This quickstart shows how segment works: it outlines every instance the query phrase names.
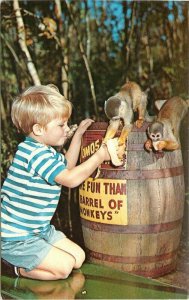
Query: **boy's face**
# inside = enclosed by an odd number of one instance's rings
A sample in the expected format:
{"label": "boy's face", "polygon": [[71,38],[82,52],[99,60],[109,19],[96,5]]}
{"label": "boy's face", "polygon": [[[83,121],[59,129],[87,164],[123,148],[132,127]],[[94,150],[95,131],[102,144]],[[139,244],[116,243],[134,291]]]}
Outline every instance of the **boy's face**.
{"label": "boy's face", "polygon": [[69,128],[67,124],[68,119],[66,118],[61,119],[57,118],[59,119],[55,119],[48,123],[45,129],[44,129],[42,137],[43,141],[44,144],[50,146],[59,146],[63,145],[67,138],[67,135],[70,129]]}

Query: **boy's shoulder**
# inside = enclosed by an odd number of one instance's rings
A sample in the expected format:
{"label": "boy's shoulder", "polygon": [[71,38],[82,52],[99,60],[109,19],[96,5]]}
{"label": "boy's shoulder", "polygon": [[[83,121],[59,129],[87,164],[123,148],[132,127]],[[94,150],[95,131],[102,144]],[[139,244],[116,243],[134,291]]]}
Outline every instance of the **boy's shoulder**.
{"label": "boy's shoulder", "polygon": [[43,148],[46,147],[42,144],[38,142],[31,138],[26,137],[24,141],[23,141],[18,145],[18,149],[21,148],[25,148],[29,150],[29,148],[32,152],[35,149],[39,148]]}
{"label": "boy's shoulder", "polygon": [[31,138],[26,137],[26,139],[19,144],[17,149],[19,153],[20,152],[21,152],[29,155],[33,153],[33,154],[37,151],[41,152],[42,151],[48,151],[48,147],[38,142]]}
{"label": "boy's shoulder", "polygon": [[39,155],[48,155],[52,156],[63,155],[59,153],[53,148],[53,147],[45,145],[37,141],[32,138],[28,137],[26,137],[26,139],[18,145],[18,151],[24,152],[25,154],[34,157],[32,156]]}
{"label": "boy's shoulder", "polygon": [[47,157],[56,159],[57,160],[61,161],[65,161],[65,156],[61,153],[57,152],[53,147],[42,144],[35,140],[27,137],[25,140],[18,145],[17,154],[21,156],[23,156],[28,160],[33,159],[35,156],[35,159],[38,159],[40,157],[42,160],[42,157],[47,158]]}

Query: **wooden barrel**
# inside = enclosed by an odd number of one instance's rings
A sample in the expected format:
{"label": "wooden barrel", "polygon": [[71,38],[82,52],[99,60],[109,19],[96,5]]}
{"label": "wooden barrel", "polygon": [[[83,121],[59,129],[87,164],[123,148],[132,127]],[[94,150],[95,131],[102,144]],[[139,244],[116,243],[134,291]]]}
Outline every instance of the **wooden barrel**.
{"label": "wooden barrel", "polygon": [[[157,277],[165,274],[175,269],[182,225],[184,201],[184,189],[183,166],[181,151],[165,152],[163,157],[159,157],[153,153],[147,153],[144,149],[144,143],[146,140],[146,129],[149,123],[145,123],[142,128],[138,129],[134,127],[128,138],[125,162],[123,167],[113,167],[110,162],[101,164],[98,170],[98,176],[95,180],[96,172],[80,186],[79,193],[80,214],[81,218],[84,241],[88,255],[88,258],[91,262],[112,267],[124,271],[148,277]],[[108,123],[100,122],[96,122],[87,130],[83,137],[81,152],[81,163],[89,158],[99,147],[107,129]]]}
{"label": "wooden barrel", "polygon": [[189,110],[187,114],[185,117],[182,122],[181,126],[180,135],[181,143],[182,155],[184,163],[184,170],[185,188],[185,206],[184,210],[183,229],[183,237],[185,240],[185,244],[189,243]]}

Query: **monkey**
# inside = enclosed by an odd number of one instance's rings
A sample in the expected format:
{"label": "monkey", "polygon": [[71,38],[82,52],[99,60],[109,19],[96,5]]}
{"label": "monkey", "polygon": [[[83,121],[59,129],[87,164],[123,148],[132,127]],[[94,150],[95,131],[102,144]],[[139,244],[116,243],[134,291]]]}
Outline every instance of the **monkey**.
{"label": "monkey", "polygon": [[106,115],[110,120],[103,143],[107,143],[109,139],[113,139],[119,127],[121,120],[123,121],[123,128],[120,135],[118,139],[118,146],[119,148],[118,153],[118,157],[122,162],[125,151],[126,145],[126,140],[133,126],[134,112],[138,112],[138,118],[135,123],[138,128],[142,127],[144,120],[151,122],[154,118],[149,116],[146,109],[147,103],[147,94],[148,90],[143,92],[138,84],[132,81],[128,81],[123,85],[118,93],[106,100],[104,106],[104,110]]}
{"label": "monkey", "polygon": [[44,31],[38,35],[41,36],[45,36],[48,38],[46,39],[51,39],[55,37],[56,36],[57,26],[56,22],[51,18],[49,17],[45,17],[43,18],[43,22],[41,22],[38,26],[41,31]]}
{"label": "monkey", "polygon": [[147,131],[148,140],[145,142],[144,147],[148,152],[153,150],[157,151],[170,150],[175,150],[180,148],[180,141],[179,137],[180,125],[182,120],[186,114],[188,110],[189,106],[189,100],[184,100],[177,96],[175,96],[167,100],[161,100],[155,101],[155,105],[159,110],[159,112],[156,119],[153,123],[148,126]]}

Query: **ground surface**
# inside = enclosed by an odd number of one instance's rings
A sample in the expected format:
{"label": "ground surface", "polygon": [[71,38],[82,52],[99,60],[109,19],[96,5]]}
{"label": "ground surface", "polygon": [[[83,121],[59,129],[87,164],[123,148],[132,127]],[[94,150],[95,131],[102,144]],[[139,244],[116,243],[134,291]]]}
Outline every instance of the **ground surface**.
{"label": "ground surface", "polygon": [[28,299],[30,300],[39,299],[37,300],[48,299],[52,300],[57,299],[61,300],[76,299],[189,299],[189,245],[188,240],[184,235],[182,238],[178,255],[178,263],[176,271],[161,277],[155,279],[151,279],[122,272],[108,268],[103,266],[85,263],[79,271],[73,272],[69,278],[65,280],[51,281],[40,281],[21,278],[12,278],[8,276],[1,276],[1,294],[3,300],[17,299],[22,300]]}
{"label": "ground surface", "polygon": [[189,294],[189,241],[187,236],[186,238],[186,234],[183,234],[181,241],[179,250],[178,255],[178,260],[177,269],[176,271],[161,277],[157,278],[158,281],[170,284],[174,286],[186,289],[188,292]]}
{"label": "ground surface", "polygon": [[173,280],[167,284],[160,282],[160,280],[154,280],[143,277],[130,274],[99,265],[85,263],[79,271],[74,271],[67,280],[47,281],[32,280],[23,278],[14,278],[3,276],[1,278],[2,283],[1,290],[2,299],[17,299],[22,300],[27,299],[32,300],[36,299],[40,300],[45,299],[60,299],[58,300],[69,299],[188,299],[188,294],[186,289],[174,287]]}

